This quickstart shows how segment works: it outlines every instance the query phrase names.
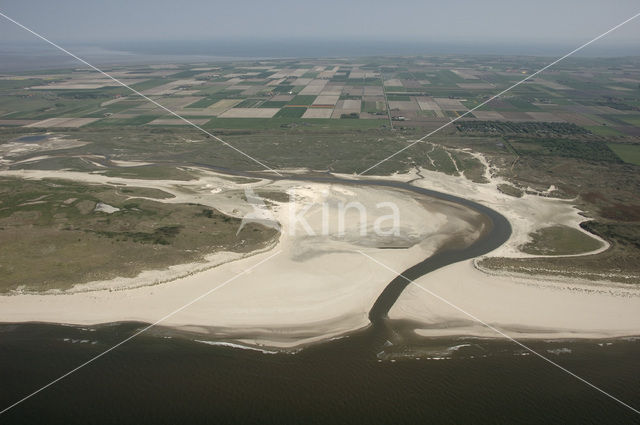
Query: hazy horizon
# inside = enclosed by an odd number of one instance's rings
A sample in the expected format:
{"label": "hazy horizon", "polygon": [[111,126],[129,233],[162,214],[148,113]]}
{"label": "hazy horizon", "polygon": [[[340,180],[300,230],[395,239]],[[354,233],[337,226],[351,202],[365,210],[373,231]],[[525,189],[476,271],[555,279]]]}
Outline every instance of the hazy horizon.
{"label": "hazy horizon", "polygon": [[[600,0],[519,2],[496,0],[470,3],[458,0],[443,2],[408,0],[394,3],[356,0],[345,4],[336,0],[326,0],[321,4],[308,4],[287,0],[276,0],[269,2],[244,1],[235,3],[208,2],[203,0],[180,3],[165,0],[128,2],[117,0],[99,4],[74,0],[51,2],[40,0],[26,2],[12,1],[3,2],[0,11],[8,16],[57,42],[102,44],[135,41],[139,42],[196,41],[236,39],[241,41],[288,40],[367,41],[412,42],[428,44],[580,45],[639,12],[637,2],[630,0],[619,0],[612,4]],[[640,22],[631,22],[598,42],[599,46],[629,46],[640,41]],[[29,41],[36,37],[1,17],[0,40],[9,43]]]}

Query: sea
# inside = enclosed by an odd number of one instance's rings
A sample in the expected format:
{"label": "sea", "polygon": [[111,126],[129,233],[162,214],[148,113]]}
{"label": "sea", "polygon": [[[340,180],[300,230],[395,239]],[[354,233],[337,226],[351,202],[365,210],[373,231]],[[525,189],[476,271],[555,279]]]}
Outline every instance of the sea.
{"label": "sea", "polygon": [[[577,45],[539,44],[524,45],[504,43],[500,44],[448,43],[430,40],[421,40],[301,39],[234,39],[208,40],[171,40],[79,43],[60,40],[50,40],[96,66],[184,63],[208,63],[268,59],[354,58],[380,56],[493,56],[500,55],[557,58],[574,49]],[[75,59],[42,40],[13,42],[0,40],[0,73],[4,73],[85,67]],[[581,58],[638,56],[637,45],[614,45],[600,43],[578,52],[566,61],[573,61],[573,57]]]}
{"label": "sea", "polygon": [[[218,343],[211,337],[171,333],[160,328],[136,337],[0,415],[0,423],[15,424],[255,424],[639,424],[639,415],[578,379],[508,340],[495,339],[411,337],[407,324],[388,322],[386,326],[373,326],[337,339],[294,350],[277,351],[235,343]],[[0,409],[5,408],[135,333],[143,323],[119,323],[90,327],[32,324],[0,324]],[[608,340],[529,341],[527,346],[630,406],[640,407],[640,339],[623,338]]]}

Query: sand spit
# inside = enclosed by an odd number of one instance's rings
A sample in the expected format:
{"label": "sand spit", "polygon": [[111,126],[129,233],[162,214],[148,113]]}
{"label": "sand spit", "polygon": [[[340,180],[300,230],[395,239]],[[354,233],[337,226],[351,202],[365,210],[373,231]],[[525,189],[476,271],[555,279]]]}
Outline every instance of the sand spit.
{"label": "sand spit", "polygon": [[[598,338],[640,335],[640,285],[627,285],[604,281],[597,282],[575,278],[567,279],[556,277],[502,273],[497,272],[485,273],[474,266],[474,259],[448,266],[417,279],[417,283],[474,316],[514,337],[525,338]],[[518,247],[529,241],[529,233],[548,226],[563,225],[577,229],[602,242],[602,247],[585,255],[598,253],[609,248],[607,242],[583,230],[578,224],[585,220],[571,201],[526,194],[521,198],[512,197],[497,191],[497,185],[507,181],[491,176],[489,165],[482,156],[478,155],[487,168],[486,176],[490,183],[483,184],[474,183],[462,177],[456,177],[422,169],[389,177],[396,181],[410,182],[414,185],[460,196],[485,205],[503,214],[512,225],[513,233],[508,241],[488,256],[533,257],[520,251]],[[416,332],[421,335],[433,337],[446,336],[502,337],[497,333],[414,285],[409,285],[388,314],[391,319],[408,319],[422,324]],[[393,279],[393,274],[381,268],[380,272]],[[381,177],[363,176],[359,179],[376,179]]]}
{"label": "sand spit", "polygon": [[[478,232],[473,227],[474,212],[451,208],[441,201],[418,202],[415,194],[396,189],[264,179],[254,183],[237,183],[218,174],[200,169],[197,179],[190,181],[135,180],[72,172],[31,170],[0,173],[25,178],[63,178],[94,183],[158,188],[176,196],[161,202],[197,202],[241,218],[256,208],[246,201],[245,189],[289,193],[290,202],[268,202],[269,213],[282,225],[282,237],[272,249],[239,259],[224,252],[213,256],[208,264],[182,265],[173,271],[145,271],[136,281],[99,282],[56,295],[18,295],[0,297],[0,322],[38,321],[77,324],[91,324],[129,320],[148,322],[155,321],[225,281],[234,279],[231,283],[165,321],[161,325],[208,335],[200,340],[235,339],[243,344],[276,347],[294,347],[315,341],[333,338],[368,325],[367,313],[380,293],[394,275],[356,251],[361,250],[399,272],[427,257],[451,237],[472,239]],[[518,337],[552,338],[607,337],[640,334],[640,289],[628,285],[507,275],[489,275],[475,268],[471,260],[451,265],[420,278],[417,282],[486,322]],[[514,198],[497,191],[498,178],[484,185],[426,170],[384,177],[359,177],[402,181],[471,199],[502,212],[514,226],[511,239],[490,255],[526,257],[517,249],[538,228],[559,224],[577,227],[582,218],[571,202],[525,194],[522,198]],[[501,337],[420,289],[409,286],[389,313],[392,319],[410,319],[420,323],[418,334],[429,336],[470,335],[484,337]],[[393,238],[362,236],[357,216],[347,215],[345,232],[340,233],[330,219],[329,232],[323,231],[325,210],[334,215],[340,204],[358,200],[370,214],[368,224],[387,212],[376,207],[382,200],[396,203],[402,213],[401,233]],[[313,234],[301,230],[292,233],[292,220],[303,210]],[[262,261],[266,261],[248,273],[234,277]]]}
{"label": "sand spit", "polygon": [[[514,338],[572,339],[583,338],[604,338],[640,335],[640,288],[630,285],[601,284],[575,280],[570,282],[545,278],[536,279],[519,276],[497,276],[483,273],[473,267],[472,261],[465,261],[444,268],[417,279],[416,283],[450,302],[457,307]],[[459,336],[502,337],[498,333],[414,285],[409,285],[389,313],[390,318],[414,320],[420,324],[415,332],[424,336]]]}
{"label": "sand spit", "polygon": [[[164,321],[161,325],[178,328],[227,329],[226,335],[258,330],[256,340],[242,339],[246,343],[289,347],[339,335],[368,325],[368,311],[389,280],[376,265],[356,251],[363,250],[377,255],[395,268],[404,269],[427,257],[450,238],[474,239],[479,232],[471,225],[477,217],[476,213],[453,207],[442,201],[417,200],[415,194],[399,190],[289,181],[262,181],[240,184],[203,170],[197,179],[190,181],[139,180],[109,177],[99,174],[58,171],[27,170],[1,172],[0,175],[27,178],[62,178],[92,183],[158,188],[176,196],[160,202],[195,202],[213,207],[236,217],[243,217],[256,207],[246,202],[244,189],[249,187],[256,191],[287,192],[291,202],[270,202],[270,211],[283,228],[280,240],[271,250],[243,258],[211,259],[220,263],[216,268],[204,264],[183,266],[166,274],[172,278],[161,284],[158,280],[166,271],[146,272],[133,280],[117,280],[77,286],[71,291],[45,295],[21,294],[0,297],[0,322],[36,321],[86,325],[119,321],[154,322],[223,282],[233,279],[228,285]],[[400,212],[399,232],[393,235],[377,235],[372,231],[375,223],[389,214],[389,210],[377,205],[382,201],[394,203]],[[356,208],[348,210],[344,217],[344,227],[341,232],[337,217],[342,206],[356,201],[365,208],[367,215],[365,225],[366,235],[362,235],[361,216]],[[310,233],[297,219],[303,211]],[[266,261],[250,272],[237,276],[261,261]],[[281,253],[267,261],[276,251]]]}

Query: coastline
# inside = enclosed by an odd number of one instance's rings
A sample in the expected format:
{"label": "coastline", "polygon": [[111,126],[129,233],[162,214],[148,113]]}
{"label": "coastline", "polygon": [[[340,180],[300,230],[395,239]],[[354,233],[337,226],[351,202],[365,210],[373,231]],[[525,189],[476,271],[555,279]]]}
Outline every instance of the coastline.
{"label": "coastline", "polygon": [[[286,259],[277,259],[250,274],[260,275],[261,285],[257,286],[248,279],[241,279],[228,290],[217,293],[206,306],[184,312],[161,325],[175,329],[206,335],[218,341],[233,341],[257,347],[293,348],[328,340],[367,328],[370,324],[367,315],[374,302],[393,276],[376,264],[354,251],[354,245],[329,239],[309,241],[282,236],[276,248],[290,254]],[[607,292],[608,284],[602,284],[602,290],[579,298],[574,297],[577,287],[568,285],[562,289],[553,283],[554,294],[536,284],[540,277],[531,278],[489,275],[474,268],[471,260],[453,264],[418,279],[418,283],[431,286],[445,275],[450,288],[438,287],[443,290],[457,288],[455,296],[483,285],[493,291],[483,299],[482,312],[496,301],[508,304],[513,313],[503,312],[503,316],[478,317],[498,326],[532,330],[516,333],[522,338],[607,338],[640,334],[640,296],[640,291],[629,288],[630,298],[623,303]],[[104,290],[60,295],[53,298],[49,295],[17,295],[0,298],[0,322],[42,322],[81,325],[128,321],[151,322],[185,302],[269,256],[273,252],[268,250],[242,259],[238,259],[164,283],[110,292]],[[461,177],[451,177],[420,170],[426,177],[418,180],[412,173],[385,177],[362,177],[363,182],[369,179],[409,182],[416,186],[457,194],[486,206],[499,208],[514,226],[514,232],[507,242],[491,254],[518,256],[517,246],[528,232],[522,231],[544,223],[540,217],[525,217],[524,211],[536,204],[542,204],[543,218],[553,214],[556,219],[577,227],[580,215],[567,201],[529,197],[514,208],[504,208],[511,199],[486,185],[474,184]],[[462,319],[446,312],[446,305],[434,306],[407,288],[390,311],[390,319],[408,319],[425,324],[416,334],[430,337],[472,336],[491,337],[484,327],[451,326]],[[394,269],[401,271],[434,254],[444,242],[443,231],[451,238],[464,220],[451,223],[446,220],[426,233],[420,243],[403,250],[376,249],[354,239],[355,245]],[[271,181],[264,179],[252,186],[286,191],[294,187],[308,202],[328,190],[335,197],[375,200],[370,192],[379,189],[352,184],[344,185],[296,180]],[[543,303],[572,302],[563,314],[545,315],[545,305],[538,306],[540,315],[548,319],[540,320],[530,313],[517,315],[524,311],[517,302],[526,304],[531,286],[536,288],[532,294]],[[398,197],[414,215],[410,221],[432,222],[437,215],[424,215],[415,199],[411,200],[399,190],[387,190],[383,197]],[[566,323],[565,317],[595,307],[610,320],[603,324],[593,320]],[[209,204],[230,215],[241,216],[246,210],[237,206],[236,200]],[[221,184],[215,173],[207,172],[196,184],[214,195],[210,187]],[[163,188],[194,183],[134,180],[136,186]],[[92,180],[132,184],[131,180],[93,175]],[[276,207],[278,221],[288,223],[289,208]],[[177,189],[169,202],[184,202],[188,198]],[[491,285],[507,289],[510,296],[500,298]],[[209,197],[201,192],[197,196],[199,202],[206,202]],[[73,178],[85,179],[85,173],[69,173]],[[300,253],[310,254],[310,262],[300,260]],[[39,172],[34,174],[39,177],[53,173]],[[504,318],[516,314],[510,322]],[[313,248],[319,241],[321,249]]]}
{"label": "coastline", "polygon": [[[238,277],[233,283],[163,322],[164,326],[189,330],[197,329],[208,334],[221,332],[225,336],[257,333],[252,343],[288,347],[331,338],[369,326],[367,315],[371,306],[388,282],[386,277],[379,273],[378,266],[358,253],[358,249],[378,253],[397,268],[404,269],[429,256],[450,238],[475,238],[477,232],[468,220],[477,215],[436,200],[416,200],[415,195],[387,188],[369,188],[326,183],[288,181],[262,182],[243,185],[282,191],[294,191],[293,211],[288,204],[275,207],[275,214],[284,227],[278,244],[270,250],[164,283],[116,291],[99,290],[51,295],[18,294],[0,297],[0,321],[5,322],[47,322],[80,325],[127,321],[154,322],[168,313],[201,295],[214,286],[231,279],[279,250],[283,253],[248,273]],[[379,245],[387,242],[358,236],[355,221],[348,217],[346,238],[338,238],[333,234],[310,237],[303,234],[292,236],[286,227],[291,215],[309,203],[319,202],[318,195],[327,197],[331,205],[356,199],[373,211],[378,199],[394,200],[404,214],[399,242],[411,246],[405,249],[385,249]],[[196,182],[160,182],[110,178],[94,174],[88,178],[95,183],[109,182],[159,188],[176,195],[165,202],[197,201],[241,218],[249,206],[237,201],[242,195],[237,184],[227,192],[237,192],[231,202],[223,191],[211,189],[215,175],[209,173]],[[36,178],[51,177],[85,180],[84,173],[39,172],[11,173]],[[308,221],[315,230],[323,226],[319,208],[310,212]],[[204,188],[194,195],[186,195],[178,190],[166,189],[177,185]],[[106,287],[104,283],[92,287]]]}

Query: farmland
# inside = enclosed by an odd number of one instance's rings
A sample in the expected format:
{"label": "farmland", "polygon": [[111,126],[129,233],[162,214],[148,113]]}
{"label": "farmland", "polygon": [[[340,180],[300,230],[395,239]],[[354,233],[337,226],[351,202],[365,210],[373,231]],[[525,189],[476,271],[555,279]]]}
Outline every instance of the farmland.
{"label": "farmland", "polygon": [[[282,125],[317,125],[317,120],[324,120],[326,126],[346,127],[340,120],[349,117],[348,127],[362,128],[360,121],[371,121],[363,127],[384,129],[389,127],[388,117],[402,122],[401,127],[422,130],[437,127],[464,114],[456,126],[461,133],[500,134],[508,133],[564,135],[587,134],[622,138],[636,135],[640,116],[634,59],[619,59],[616,70],[598,68],[599,60],[571,59],[563,69],[547,72],[543,78],[536,78],[515,88],[502,98],[494,100],[474,111],[468,110],[487,100],[490,95],[506,88],[544,63],[544,59],[532,58],[522,63],[491,57],[465,58],[452,62],[447,58],[398,58],[392,65],[387,58],[372,58],[356,65],[344,60],[274,60],[220,63],[206,67],[185,65],[115,67],[106,70],[160,104],[183,116],[197,118],[198,124],[213,129],[240,128],[244,125],[254,128],[272,128]],[[3,100],[0,116],[0,126],[26,126],[34,128],[75,128],[89,126],[105,127],[185,124],[164,121],[166,111],[137,97],[107,78],[81,68],[65,72],[51,71],[25,77],[15,74],[0,75],[0,90]],[[594,70],[588,83],[598,85],[590,91],[585,91],[584,69]]]}

